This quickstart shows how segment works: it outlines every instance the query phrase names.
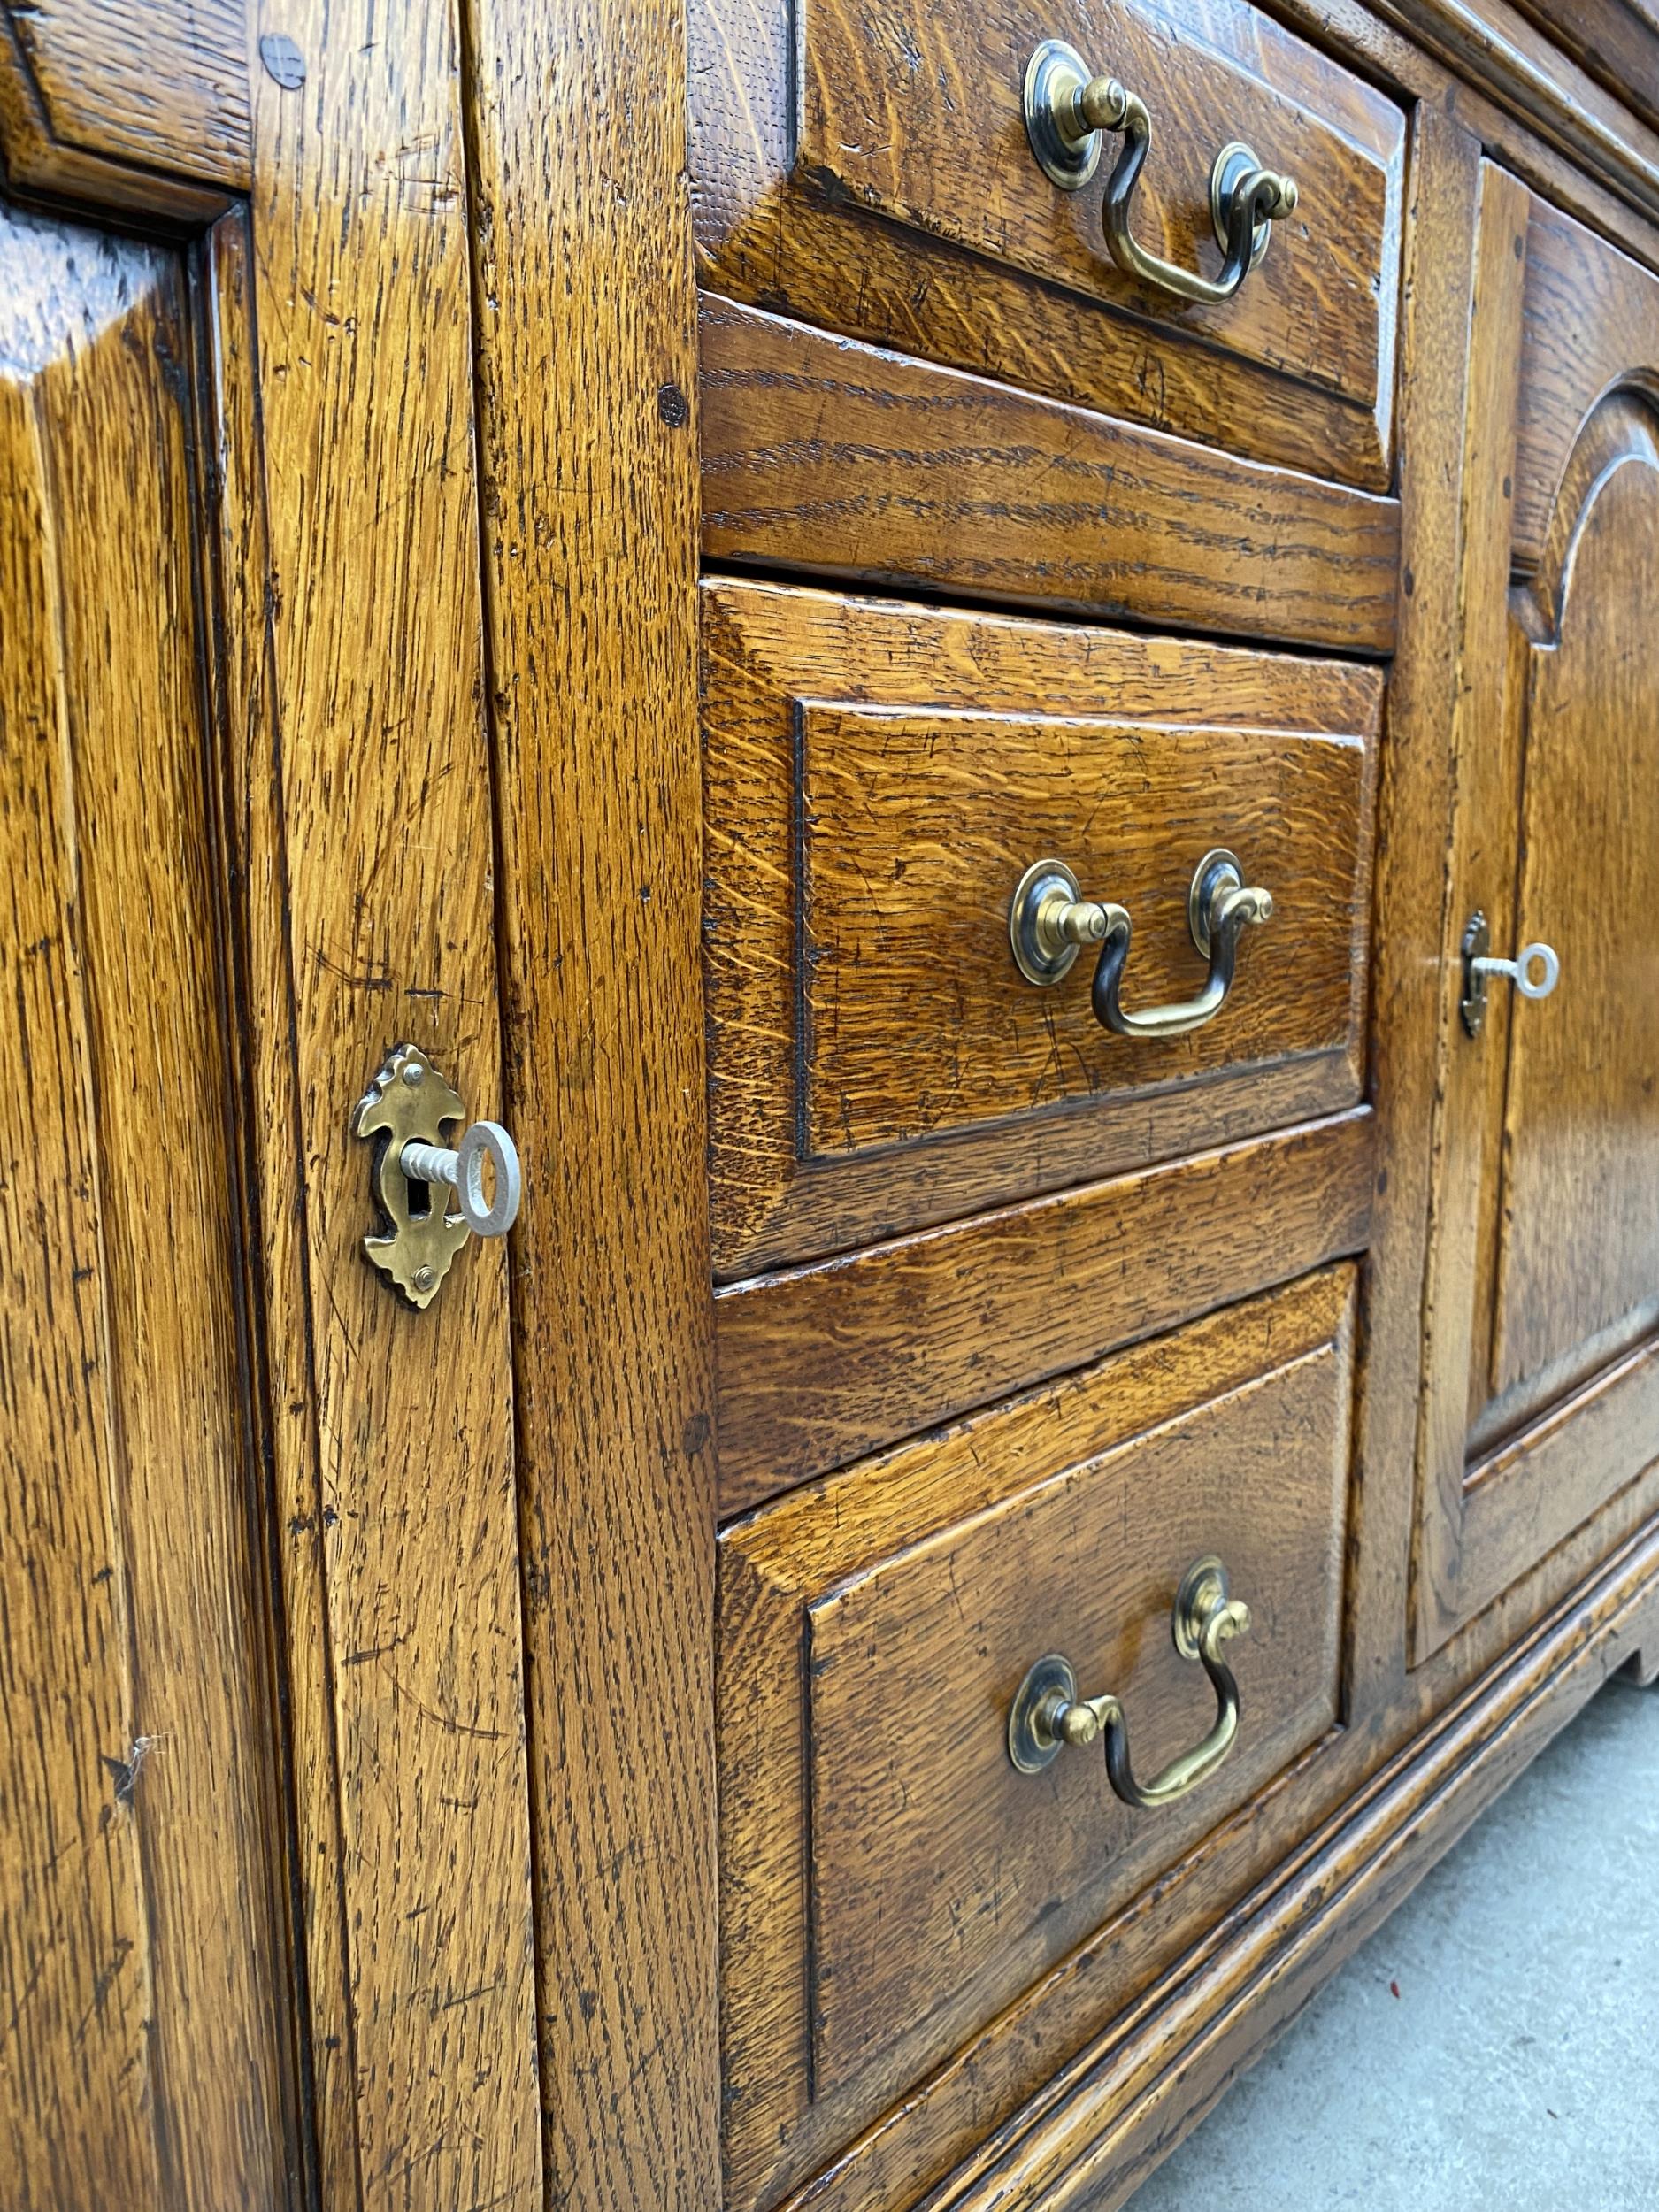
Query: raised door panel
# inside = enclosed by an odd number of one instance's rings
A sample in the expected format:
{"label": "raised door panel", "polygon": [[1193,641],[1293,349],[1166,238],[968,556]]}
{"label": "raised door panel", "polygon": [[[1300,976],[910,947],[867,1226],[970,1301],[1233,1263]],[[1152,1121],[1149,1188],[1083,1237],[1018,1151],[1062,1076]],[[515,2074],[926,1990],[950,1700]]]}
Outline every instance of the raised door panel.
{"label": "raised door panel", "polygon": [[295,2180],[280,1749],[269,1659],[268,1569],[246,1367],[234,1079],[227,1030],[222,877],[201,663],[186,270],[179,255],[0,207],[0,872],[6,904],[0,953],[0,2008],[10,2024],[0,2084],[0,2146],[8,2204],[210,2212],[283,2204]]}
{"label": "raised door panel", "polygon": [[[1412,1576],[1412,1654],[1420,1662],[1586,1523],[1659,1454],[1659,656],[1652,639],[1651,581],[1659,551],[1659,422],[1647,398],[1659,361],[1659,282],[1489,165],[1483,184],[1475,322],[1476,385],[1464,451],[1456,807],[1445,956],[1438,1179],[1425,1299],[1427,1389],[1420,1432],[1418,1527]],[[1541,941],[1560,957],[1560,983],[1548,997],[1531,1001],[1494,978],[1471,1020],[1465,931],[1479,913],[1499,956]]]}
{"label": "raised door panel", "polygon": [[1659,1314],[1659,652],[1654,639],[1654,579],[1659,572],[1659,423],[1633,408],[1574,521],[1553,633],[1531,647],[1516,676],[1524,687],[1525,798],[1517,941],[1548,941],[1561,956],[1564,982],[1549,1005],[1515,1010],[1510,1025],[1490,1388],[1507,1394],[1614,1331]]}

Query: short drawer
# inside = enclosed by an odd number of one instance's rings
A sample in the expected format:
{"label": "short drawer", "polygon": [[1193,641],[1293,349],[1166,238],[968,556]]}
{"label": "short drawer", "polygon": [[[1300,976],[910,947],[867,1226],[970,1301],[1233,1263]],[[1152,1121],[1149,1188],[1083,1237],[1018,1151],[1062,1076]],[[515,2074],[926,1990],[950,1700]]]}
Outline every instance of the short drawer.
{"label": "short drawer", "polygon": [[[1386,484],[1405,136],[1400,108],[1253,6],[1217,10],[1202,0],[1029,0],[1002,9],[918,0],[697,0],[693,9],[693,162],[705,280],[723,295],[1244,452],[1379,489]],[[1125,202],[1126,238],[1175,277],[1147,273],[1104,234],[1108,186],[1131,141],[1123,130],[1098,134],[1092,174],[1065,189],[1039,163],[1026,117],[1027,68],[1046,44],[1069,48],[1089,73],[1118,80],[1149,119],[1146,153]],[[1184,276],[1215,283],[1225,271],[1211,182],[1233,147],[1295,183],[1294,210],[1265,225],[1266,247],[1229,297],[1195,300],[1171,288]]]}
{"label": "short drawer", "polygon": [[[1361,1093],[1374,760],[1384,678],[1371,667],[865,602],[776,588],[716,583],[705,591],[706,930],[715,1264],[726,1279],[1197,1150],[1350,1105]],[[1181,1036],[1116,1034],[1093,1010],[1094,945],[1055,983],[1028,980],[1012,950],[1010,911],[1025,871],[1048,858],[1071,869],[1086,900],[1112,902],[1130,918],[1117,1003],[1128,1018],[1200,995],[1212,972],[1194,936],[1191,893],[1202,861],[1218,849],[1236,854],[1244,883],[1271,893],[1271,919],[1239,932],[1233,980],[1212,1018]]]}
{"label": "short drawer", "polygon": [[[720,1564],[723,2016],[731,2201],[762,2204],[810,2171],[1071,1952],[1337,1726],[1355,1269],[1342,1264],[1097,1364],[1066,1380],[849,1470],[727,1529]],[[1135,1776],[1142,1783],[1212,1731],[1222,1700],[1202,1663],[1176,1651],[1171,1620],[1186,1569],[1211,1554],[1249,1611],[1248,1632],[1219,1648],[1235,1678],[1240,1712],[1230,1749],[1182,1795],[1145,1810],[1116,1794],[1101,1743],[1069,1745],[1032,1771],[1010,1756],[1010,1715],[1033,1663],[1063,1655],[1085,1699],[1110,1692],[1122,1702]],[[1103,2024],[1139,1986],[1132,1942],[1095,1981],[1093,2006]],[[1025,2001],[1033,2065],[1044,2055],[1041,1992]],[[1199,1918],[1227,1904],[1194,1882]]]}

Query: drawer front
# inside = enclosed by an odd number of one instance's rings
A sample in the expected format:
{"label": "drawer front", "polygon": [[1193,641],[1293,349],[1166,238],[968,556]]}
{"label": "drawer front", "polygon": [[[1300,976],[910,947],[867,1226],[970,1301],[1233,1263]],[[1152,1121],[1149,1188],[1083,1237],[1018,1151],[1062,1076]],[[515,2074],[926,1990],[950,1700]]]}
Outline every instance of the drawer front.
{"label": "drawer front", "polygon": [[[1404,117],[1389,101],[1247,5],[1217,10],[1201,0],[1071,0],[995,8],[903,0],[801,0],[794,11],[760,0],[700,0],[694,12],[693,155],[705,273],[714,290],[1255,455],[1379,488],[1386,485],[1404,151]],[[1263,168],[1294,178],[1298,199],[1229,298],[1187,299],[1113,257],[1102,225],[1107,185],[1129,142],[1121,131],[1100,134],[1095,173],[1078,189],[1064,189],[1038,165],[1024,115],[1026,64],[1046,41],[1060,41],[1144,103],[1151,134],[1126,206],[1128,235],[1147,256],[1214,283],[1225,264],[1211,204],[1211,176],[1225,146],[1247,145]]]}
{"label": "drawer front", "polygon": [[[736,2202],[763,2200],[838,2147],[1337,1724],[1354,1269],[1342,1265],[1099,1364],[1062,1385],[852,1469],[727,1531],[721,1546],[723,1960],[729,2161]],[[1226,1647],[1242,1705],[1233,1748],[1190,1792],[1155,1811],[1133,1808],[1113,1792],[1101,1745],[1064,1747],[1041,1771],[1018,1771],[1009,1753],[1009,1711],[1028,1668],[1048,1653],[1065,1655],[1084,1696],[1118,1695],[1141,1781],[1201,1740],[1217,1718],[1217,1692],[1171,1638],[1171,1607],[1185,1569],[1214,1553],[1251,1613],[1248,1634]],[[1133,1992],[1128,1978],[1102,1994],[1106,2017]]]}
{"label": "drawer front", "polygon": [[[1347,1106],[1360,1094],[1374,752],[1384,679],[1374,670],[927,611],[854,604],[809,593],[720,585],[706,594],[707,949],[717,1266],[725,1277],[847,1248],[1016,1195],[1043,1192]],[[1126,1013],[1194,999],[1209,974],[1190,928],[1189,890],[1199,862],[1223,847],[1275,901],[1270,921],[1241,933],[1233,986],[1214,1017],[1183,1036],[1113,1034],[1092,1011],[1093,946],[1054,984],[1027,980],[1010,949],[1010,906],[1026,867],[1050,856],[1071,868],[1086,899],[1116,902],[1131,918],[1119,999]]]}

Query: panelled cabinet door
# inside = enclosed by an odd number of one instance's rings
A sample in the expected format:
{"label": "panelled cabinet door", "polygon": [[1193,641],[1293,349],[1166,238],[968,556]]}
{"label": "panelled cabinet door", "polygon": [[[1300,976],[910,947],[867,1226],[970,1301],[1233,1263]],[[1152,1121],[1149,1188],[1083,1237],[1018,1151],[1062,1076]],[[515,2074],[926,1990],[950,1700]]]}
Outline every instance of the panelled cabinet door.
{"label": "panelled cabinet door", "polygon": [[[1643,1471],[1659,1403],[1659,649],[1652,618],[1659,556],[1659,416],[1647,395],[1659,384],[1659,281],[1491,167],[1484,177],[1476,324],[1480,388],[1466,443],[1461,701],[1437,1201],[1427,1306],[1429,1348],[1413,1610],[1413,1656],[1428,1654]],[[1546,945],[1560,966],[1548,996],[1527,996],[1507,974],[1472,967],[1479,949],[1495,959]],[[1533,989],[1550,981],[1541,952],[1527,964]]]}

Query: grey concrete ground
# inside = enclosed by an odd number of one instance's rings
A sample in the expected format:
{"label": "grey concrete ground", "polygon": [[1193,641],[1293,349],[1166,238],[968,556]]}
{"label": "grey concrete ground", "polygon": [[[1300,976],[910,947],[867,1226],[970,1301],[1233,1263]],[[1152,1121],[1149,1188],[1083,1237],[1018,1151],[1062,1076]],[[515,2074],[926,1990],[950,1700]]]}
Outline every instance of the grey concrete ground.
{"label": "grey concrete ground", "polygon": [[1659,1685],[1643,1693],[1617,1681],[1608,1686],[1502,1798],[1133,2200],[1135,2212],[1312,2212],[1352,2205],[1391,2212],[1659,2212]]}

